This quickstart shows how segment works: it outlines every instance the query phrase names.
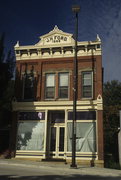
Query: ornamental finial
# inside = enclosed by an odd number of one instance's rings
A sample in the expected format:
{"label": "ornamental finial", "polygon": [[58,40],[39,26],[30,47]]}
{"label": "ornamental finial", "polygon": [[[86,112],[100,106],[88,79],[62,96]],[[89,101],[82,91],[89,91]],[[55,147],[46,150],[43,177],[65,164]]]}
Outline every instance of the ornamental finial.
{"label": "ornamental finial", "polygon": [[19,42],[18,40],[15,46],[15,47],[19,47]]}
{"label": "ornamental finial", "polygon": [[57,24],[56,26],[55,24],[54,30],[57,30],[58,28]]}
{"label": "ornamental finial", "polygon": [[97,35],[96,41],[97,39],[97,41],[101,41],[101,40],[98,34]]}

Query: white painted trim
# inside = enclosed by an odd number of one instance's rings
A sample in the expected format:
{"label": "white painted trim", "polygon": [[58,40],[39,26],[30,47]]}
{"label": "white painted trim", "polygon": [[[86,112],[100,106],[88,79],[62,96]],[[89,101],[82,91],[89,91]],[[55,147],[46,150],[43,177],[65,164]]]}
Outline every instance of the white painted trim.
{"label": "white painted trim", "polygon": [[[14,47],[14,48],[16,55],[16,60],[24,60],[39,59],[52,58],[73,57],[74,55],[74,50],[75,42],[73,38],[72,34],[66,33],[59,29],[58,28],[56,25],[55,28],[53,30],[46,34],[40,37],[41,40],[36,44],[34,45],[22,46],[21,47],[17,41],[17,43]],[[101,55],[101,41],[99,38],[99,36],[97,36],[95,41],[89,41],[77,42],[78,47],[79,46],[83,46],[85,48],[81,50],[76,54],[79,56],[88,56],[97,55]],[[52,49],[54,48],[59,48],[61,49],[61,53],[52,53]],[[51,41],[53,38],[57,38],[58,36],[61,37],[61,36],[66,38],[66,42],[63,38],[58,41],[55,40],[51,42]],[[63,49],[68,47],[71,47],[73,51],[69,53],[66,54],[67,51],[68,53],[68,49],[65,49],[65,53],[64,53]],[[49,49],[49,53],[47,54],[46,52],[46,55],[42,54],[42,49]],[[88,47],[92,45],[96,47],[93,49],[89,49],[88,51]],[[47,42],[46,38],[51,39],[50,42]],[[36,54],[35,52],[31,53],[31,50],[36,50]],[[21,54],[22,50],[26,50],[26,52],[23,52],[21,56]],[[97,45],[100,45],[100,47],[97,47]],[[16,52],[17,50],[17,54]]]}
{"label": "white painted trim", "polygon": [[[73,101],[39,101],[37,102],[14,102],[12,103],[13,111],[28,111],[32,110],[36,111],[49,110],[72,110],[73,108]],[[98,101],[96,100],[86,100],[84,101],[77,101],[77,110],[83,110],[81,109],[85,110],[94,109],[103,110],[103,105],[101,101],[98,105]]]}

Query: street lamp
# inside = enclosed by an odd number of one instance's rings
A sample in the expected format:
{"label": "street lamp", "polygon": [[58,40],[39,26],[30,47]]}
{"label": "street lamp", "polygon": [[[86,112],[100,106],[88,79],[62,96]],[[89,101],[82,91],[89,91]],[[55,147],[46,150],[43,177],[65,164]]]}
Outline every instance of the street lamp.
{"label": "street lamp", "polygon": [[72,162],[71,167],[73,168],[77,168],[75,157],[76,153],[76,109],[77,101],[77,97],[78,81],[77,83],[78,79],[78,69],[77,54],[77,45],[78,29],[78,14],[80,10],[80,6],[76,5],[74,6],[72,6],[72,10],[75,14],[75,38],[74,36],[75,42],[75,52],[74,67],[74,73],[73,80],[74,84],[73,89],[73,116],[72,131]]}

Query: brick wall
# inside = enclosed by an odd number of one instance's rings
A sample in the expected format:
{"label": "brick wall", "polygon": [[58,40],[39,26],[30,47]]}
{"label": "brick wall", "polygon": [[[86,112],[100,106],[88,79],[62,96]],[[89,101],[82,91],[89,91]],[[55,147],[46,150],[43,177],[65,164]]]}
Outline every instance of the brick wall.
{"label": "brick wall", "polygon": [[[70,83],[69,100],[72,100],[73,98],[73,94],[72,90],[73,84],[73,62],[74,58],[57,58],[52,59],[47,59],[31,60],[17,61],[16,70],[17,68],[16,79],[16,87],[15,94],[18,99],[21,99],[22,89],[22,73],[24,73],[26,69],[30,71],[33,65],[37,83],[36,100],[44,100],[44,96],[45,78],[45,73],[48,72],[55,72],[55,73],[63,71],[69,72],[70,76]],[[78,57],[78,100],[81,100],[81,71],[92,70],[93,72],[93,99],[96,99],[99,93],[100,94],[102,95],[102,65],[101,56],[93,56],[95,57],[89,56],[85,56],[83,57]],[[58,81],[56,81],[56,84],[58,88]],[[56,94],[56,98],[58,94],[58,92],[57,91]],[[56,73],[56,77],[57,79],[57,75]]]}

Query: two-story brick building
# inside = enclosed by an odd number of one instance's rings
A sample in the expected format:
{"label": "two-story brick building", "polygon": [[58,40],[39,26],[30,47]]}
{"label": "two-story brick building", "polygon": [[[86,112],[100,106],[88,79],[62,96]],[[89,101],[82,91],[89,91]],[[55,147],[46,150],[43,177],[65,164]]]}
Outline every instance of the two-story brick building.
{"label": "two-story brick building", "polygon": [[[71,34],[60,31],[56,25],[55,28],[47,34],[40,37],[40,41],[36,45],[20,46],[18,41],[15,46],[16,64],[15,102],[13,100],[13,119],[11,147],[14,152],[16,158],[57,159],[63,159],[67,162],[71,162],[72,150],[72,124],[73,102],[73,86],[74,52],[74,40]],[[95,41],[78,42],[78,90],[76,132],[76,159],[77,163],[90,164],[93,162],[96,165],[103,166],[103,113],[102,90],[102,70],[101,41],[98,35]]]}

